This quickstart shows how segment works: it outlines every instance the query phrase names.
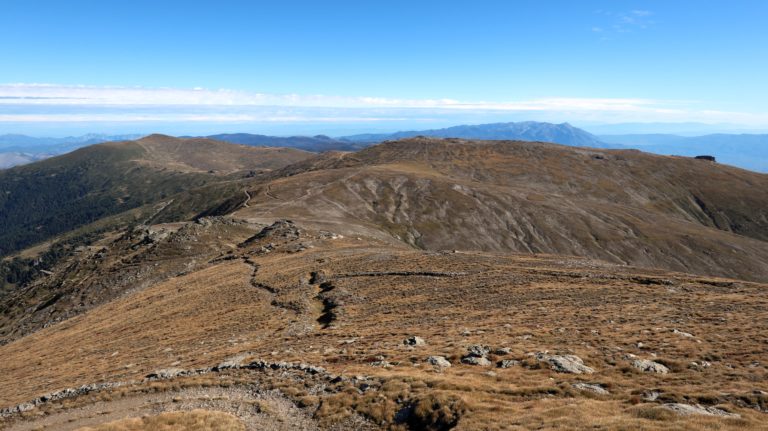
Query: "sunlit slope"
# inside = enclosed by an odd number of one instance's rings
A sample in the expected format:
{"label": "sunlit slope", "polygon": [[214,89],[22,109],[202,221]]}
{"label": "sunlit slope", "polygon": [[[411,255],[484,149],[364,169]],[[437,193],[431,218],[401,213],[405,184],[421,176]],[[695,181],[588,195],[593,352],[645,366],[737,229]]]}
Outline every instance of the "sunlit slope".
{"label": "sunlit slope", "polygon": [[475,142],[419,138],[383,144],[355,153],[320,156],[278,171],[283,175],[270,181],[254,181],[249,206],[238,211],[239,216],[268,214],[269,216],[375,226],[419,248],[556,253],[597,258],[612,262],[756,280],[768,280],[768,176],[691,158],[658,156],[632,151],[593,150],[524,142]]}

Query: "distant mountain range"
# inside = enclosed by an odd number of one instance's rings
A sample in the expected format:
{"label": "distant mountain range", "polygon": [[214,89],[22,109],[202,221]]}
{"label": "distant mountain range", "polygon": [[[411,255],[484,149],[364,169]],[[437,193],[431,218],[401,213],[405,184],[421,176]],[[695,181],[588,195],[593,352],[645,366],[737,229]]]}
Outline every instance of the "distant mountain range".
{"label": "distant mountain range", "polygon": [[492,140],[516,140],[549,142],[572,146],[580,146],[598,148],[618,147],[601,141],[598,137],[567,123],[557,124],[529,121],[527,122],[518,122],[496,123],[476,125],[463,125],[440,129],[398,132],[390,134],[362,134],[343,137],[341,139],[349,141],[369,144],[418,136]]}
{"label": "distant mountain range", "polygon": [[693,137],[687,137],[669,134],[631,134],[629,135],[603,135],[599,137],[602,141],[627,147],[635,148],[648,152],[666,155],[672,155],[693,156],[706,154],[715,156],[717,161],[759,172],[768,173],[768,134],[715,134]]}
{"label": "distant mountain range", "polygon": [[48,137],[33,137],[25,135],[15,134],[0,135],[0,150],[7,151],[13,150],[22,151],[29,151],[33,149],[45,149],[49,150],[72,147],[80,147],[105,142],[113,141],[132,140],[145,135],[139,134],[111,135],[99,134],[88,134],[80,136],[72,136],[60,138]]}
{"label": "distant mountain range", "polygon": [[57,155],[63,154],[85,146],[96,144],[104,142],[130,140],[136,139],[143,136],[139,134],[121,135],[113,135],[91,134],[59,138],[45,137],[33,137],[15,134],[0,135],[0,169],[33,162]]}
{"label": "distant mountain range", "polygon": [[354,151],[360,149],[365,146],[342,138],[336,139],[324,135],[280,137],[256,134],[240,133],[234,134],[219,134],[206,136],[206,138],[237,144],[255,146],[289,147],[303,150],[316,152],[333,151]]}
{"label": "distant mountain range", "polygon": [[[658,154],[691,156],[702,155],[712,155],[720,162],[760,172],[768,172],[768,134],[717,134],[695,137],[687,137],[671,134],[595,135],[567,123],[557,124],[529,121],[472,125],[462,125],[440,129],[403,131],[392,133],[360,134],[337,137],[331,137],[323,135],[282,137],[244,133],[210,135],[206,138],[232,143],[253,146],[288,147],[314,152],[337,151],[355,151],[380,142],[418,136],[494,140],[514,140],[550,142],[570,146],[625,149],[634,148]],[[77,137],[55,138],[35,138],[23,135],[0,135],[0,169],[43,159],[95,143],[136,139],[142,135],[103,135],[91,134]]]}

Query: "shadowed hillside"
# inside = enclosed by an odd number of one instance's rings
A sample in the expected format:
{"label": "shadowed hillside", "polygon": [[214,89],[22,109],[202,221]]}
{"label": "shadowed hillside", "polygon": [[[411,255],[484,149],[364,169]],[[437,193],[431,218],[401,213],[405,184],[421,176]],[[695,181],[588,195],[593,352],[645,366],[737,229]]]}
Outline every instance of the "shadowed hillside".
{"label": "shadowed hillside", "polygon": [[176,193],[231,179],[225,175],[239,171],[266,170],[278,168],[305,158],[309,154],[298,150],[279,148],[257,148],[232,145],[205,139],[181,139],[158,135],[153,135],[137,141],[114,142],[90,146],[62,156],[0,172],[0,256],[108,216],[144,205],[161,201]]}

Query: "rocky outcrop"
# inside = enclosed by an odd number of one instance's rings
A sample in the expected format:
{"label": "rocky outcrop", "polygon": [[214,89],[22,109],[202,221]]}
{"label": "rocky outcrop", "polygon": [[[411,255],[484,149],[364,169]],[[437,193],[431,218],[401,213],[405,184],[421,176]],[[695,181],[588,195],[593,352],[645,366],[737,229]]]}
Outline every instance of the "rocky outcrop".
{"label": "rocky outcrop", "polygon": [[715,407],[708,407],[697,404],[693,405],[678,403],[670,403],[662,405],[662,407],[683,416],[696,415],[715,416],[733,418],[739,418],[740,414],[731,413]]}
{"label": "rocky outcrop", "polygon": [[468,356],[466,356],[461,359],[462,363],[471,365],[484,366],[491,366],[491,363],[492,364],[490,360],[484,357]]}
{"label": "rocky outcrop", "polygon": [[490,352],[490,347],[483,345],[470,345],[467,349],[467,354],[462,357],[461,362],[467,364],[472,365],[485,366],[489,366],[493,363],[487,357]]}
{"label": "rocky outcrop", "polygon": [[427,363],[436,367],[441,368],[446,368],[451,367],[451,363],[444,357],[442,356],[431,356],[427,358]]}
{"label": "rocky outcrop", "polygon": [[278,220],[271,225],[264,228],[260,232],[244,241],[240,246],[243,247],[266,239],[275,240],[296,240],[301,236],[302,232],[291,220]]}
{"label": "rocky outcrop", "polygon": [[520,361],[516,360],[506,359],[498,362],[497,366],[500,368],[509,368],[520,365]]}
{"label": "rocky outcrop", "polygon": [[575,383],[571,386],[581,391],[589,392],[600,395],[607,395],[611,393],[600,385],[596,384],[584,383]]}
{"label": "rocky outcrop", "polygon": [[403,344],[407,345],[408,346],[421,346],[426,344],[426,342],[423,338],[416,336],[411,336],[403,340]]}
{"label": "rocky outcrop", "polygon": [[582,359],[575,355],[550,355],[545,352],[538,352],[534,355],[538,361],[548,363],[551,369],[557,372],[563,373],[580,374],[590,374],[596,371],[592,368],[585,365]]}
{"label": "rocky outcrop", "polygon": [[664,365],[650,360],[644,359],[635,359],[632,363],[633,367],[640,370],[644,372],[656,373],[661,374],[666,374],[670,372],[669,368]]}

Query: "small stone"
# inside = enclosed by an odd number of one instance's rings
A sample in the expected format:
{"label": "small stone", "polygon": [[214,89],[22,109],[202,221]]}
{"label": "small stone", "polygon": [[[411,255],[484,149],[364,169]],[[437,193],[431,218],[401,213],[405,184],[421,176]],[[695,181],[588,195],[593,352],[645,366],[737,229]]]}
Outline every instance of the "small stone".
{"label": "small stone", "polygon": [[500,368],[509,368],[520,365],[520,361],[516,360],[505,359],[498,362],[497,366]]}
{"label": "small stone", "polygon": [[575,388],[582,391],[590,392],[601,395],[607,395],[610,393],[606,389],[601,386],[597,384],[581,383],[574,383],[573,386]]}
{"label": "small stone", "polygon": [[159,379],[169,379],[180,375],[185,373],[186,371],[182,369],[178,368],[167,368],[163,369],[157,370],[149,374],[145,377],[152,379],[152,378]]}
{"label": "small stone", "polygon": [[644,359],[637,359],[632,362],[632,366],[644,372],[649,372],[661,374],[665,374],[669,373],[669,369],[664,365],[650,360]]}
{"label": "small stone", "polygon": [[731,413],[715,407],[707,407],[697,404],[693,405],[678,403],[668,403],[661,406],[682,416],[697,415],[714,416],[734,418],[739,418],[740,414]]}
{"label": "small stone", "polygon": [[511,353],[511,348],[507,347],[500,347],[502,348],[497,348],[494,352],[494,354],[499,355],[506,355]]}
{"label": "small stone", "polygon": [[540,361],[546,362],[550,364],[550,368],[556,372],[576,374],[590,374],[596,371],[592,368],[584,365],[583,360],[575,355],[550,355],[540,352],[534,356]]}
{"label": "small stone", "polygon": [[645,391],[643,394],[643,400],[649,402],[651,402],[656,401],[661,394],[659,391]]}
{"label": "small stone", "polygon": [[451,364],[445,357],[441,356],[431,356],[427,358],[427,362],[432,365],[436,367],[445,368],[451,367]]}
{"label": "small stone", "polygon": [[481,357],[485,357],[490,353],[490,349],[488,346],[480,345],[470,345],[467,349],[469,357],[470,356]]}
{"label": "small stone", "polygon": [[410,346],[421,346],[426,344],[425,340],[423,338],[416,336],[410,336],[403,341],[403,344]]}
{"label": "small stone", "polygon": [[488,359],[484,357],[470,356],[466,356],[461,359],[462,363],[471,365],[484,366],[489,366],[492,364],[491,363]]}

